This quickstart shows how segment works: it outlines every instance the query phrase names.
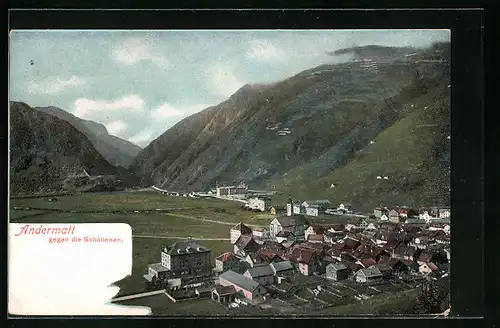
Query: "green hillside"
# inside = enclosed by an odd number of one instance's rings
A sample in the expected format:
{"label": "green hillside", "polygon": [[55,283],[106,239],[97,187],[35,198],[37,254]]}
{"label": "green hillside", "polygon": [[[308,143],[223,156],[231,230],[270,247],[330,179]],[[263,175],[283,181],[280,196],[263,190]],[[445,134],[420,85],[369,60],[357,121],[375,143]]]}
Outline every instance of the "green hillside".
{"label": "green hillside", "polygon": [[[358,209],[369,210],[378,205],[400,205],[417,206],[432,204],[440,205],[449,204],[449,180],[450,142],[447,138],[450,134],[450,116],[449,89],[445,86],[441,86],[405,105],[415,108],[413,112],[382,132],[372,141],[375,141],[356,153],[345,165],[320,178],[306,177],[296,180],[286,180],[276,181],[276,188],[284,190],[284,196],[289,194],[298,199],[325,198],[332,200],[334,206],[343,202],[350,203]],[[377,178],[387,176],[387,180]]]}

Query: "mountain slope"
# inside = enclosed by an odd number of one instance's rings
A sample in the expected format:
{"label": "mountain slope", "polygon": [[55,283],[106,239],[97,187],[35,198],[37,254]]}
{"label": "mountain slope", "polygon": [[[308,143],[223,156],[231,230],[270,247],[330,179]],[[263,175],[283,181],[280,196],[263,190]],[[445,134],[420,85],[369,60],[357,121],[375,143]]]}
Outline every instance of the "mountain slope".
{"label": "mountain slope", "polygon": [[91,176],[113,175],[118,174],[119,170],[107,162],[95,149],[87,137],[76,129],[69,123],[56,117],[34,110],[25,103],[17,102],[10,102],[10,190],[12,194],[25,193],[59,191],[65,189],[105,189],[112,186],[116,181],[113,177],[93,179],[85,176],[84,170]]}
{"label": "mountain slope", "polygon": [[[420,50],[418,59],[399,55],[414,49],[402,49],[395,58],[375,61],[376,68],[369,67],[358,61],[334,65],[323,65],[303,72],[275,84],[255,87],[245,86],[225,102],[201,112],[180,122],[139,153],[131,167],[136,174],[146,175],[148,182],[167,189],[182,190],[193,190],[213,187],[217,181],[222,184],[243,181],[255,188],[266,187],[293,194],[300,190],[304,191],[304,197],[319,190],[318,197],[326,191],[322,184],[316,184],[323,178],[327,180],[332,172],[347,165],[378,135],[407,117],[417,116],[418,107],[410,105],[423,97],[435,97],[441,100],[449,98],[449,94],[436,91],[449,83],[449,69],[447,44]],[[436,55],[443,60],[434,62]],[[391,48],[386,53],[395,52]]]}
{"label": "mountain slope", "polygon": [[417,109],[377,135],[370,144],[360,150],[344,165],[319,178],[303,176],[293,180],[279,179],[270,183],[278,186],[286,194],[291,194],[300,199],[323,197],[332,200],[334,204],[349,203],[358,209],[369,210],[379,205],[398,205],[421,206],[432,204],[439,205],[450,204],[450,139],[450,105],[449,88],[440,86],[421,97],[414,99],[411,104]]}
{"label": "mountain slope", "polygon": [[70,123],[78,130],[87,136],[99,153],[111,164],[117,166],[128,167],[132,162],[134,157],[139,153],[142,148],[130,142],[109,134],[105,126],[104,125],[93,121],[81,119],[57,107],[49,106],[51,107],[35,107],[34,109],[53,116],[57,117]]}

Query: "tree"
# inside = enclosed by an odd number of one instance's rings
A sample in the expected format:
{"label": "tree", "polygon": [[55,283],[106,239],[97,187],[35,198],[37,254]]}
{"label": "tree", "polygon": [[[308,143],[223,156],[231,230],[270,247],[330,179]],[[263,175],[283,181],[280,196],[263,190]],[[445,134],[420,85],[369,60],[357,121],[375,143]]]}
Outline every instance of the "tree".
{"label": "tree", "polygon": [[420,294],[418,296],[416,305],[415,309],[418,314],[427,314],[440,313],[446,310],[450,306],[449,301],[450,297],[449,288],[446,288],[444,285],[431,280],[427,282],[422,286]]}

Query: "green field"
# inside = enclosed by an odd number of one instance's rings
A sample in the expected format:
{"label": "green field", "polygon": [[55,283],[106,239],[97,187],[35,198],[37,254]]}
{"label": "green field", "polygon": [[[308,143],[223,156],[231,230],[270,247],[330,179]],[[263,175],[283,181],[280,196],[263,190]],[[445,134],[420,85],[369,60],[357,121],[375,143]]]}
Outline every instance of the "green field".
{"label": "green field", "polygon": [[[131,225],[133,236],[133,264],[132,275],[117,283],[121,288],[118,295],[125,295],[144,291],[146,287],[145,281],[141,276],[146,272],[148,264],[160,261],[160,250],[165,246],[183,238],[191,237],[212,250],[212,260],[223,252],[232,251],[232,246],[229,241],[230,228],[239,221],[252,225],[263,225],[267,226],[274,217],[266,213],[257,213],[246,211],[241,208],[241,203],[211,199],[195,199],[180,197],[172,197],[150,192],[137,192],[125,194],[95,194],[58,197],[58,202],[49,202],[48,198],[22,198],[10,200],[10,223],[125,223]],[[158,208],[190,208],[169,213],[104,213],[107,210],[153,210]],[[99,210],[103,213],[78,213],[79,210]],[[37,210],[13,210],[14,207],[26,207],[37,208]],[[60,212],[49,212],[56,209],[73,210],[77,213]],[[228,240],[202,240],[205,238],[223,238]],[[44,211],[38,209],[45,209],[50,211]]]}

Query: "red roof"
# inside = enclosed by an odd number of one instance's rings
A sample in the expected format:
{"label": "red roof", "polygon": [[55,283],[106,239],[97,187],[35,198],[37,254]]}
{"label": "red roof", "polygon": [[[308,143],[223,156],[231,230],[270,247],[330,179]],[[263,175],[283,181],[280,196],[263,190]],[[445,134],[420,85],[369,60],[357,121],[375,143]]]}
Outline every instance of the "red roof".
{"label": "red roof", "polygon": [[426,264],[428,265],[427,266],[433,271],[439,270],[438,269],[438,268],[434,263],[430,262]]}
{"label": "red roof", "polygon": [[290,260],[294,262],[309,264],[314,256],[314,251],[312,250],[300,248],[296,248],[293,252],[291,257]]}
{"label": "red roof", "polygon": [[363,267],[367,268],[373,265],[376,265],[377,263],[374,259],[370,258],[366,258],[368,259],[364,259],[360,260],[360,262],[363,266]]}
{"label": "red roof", "polygon": [[216,259],[223,262],[226,262],[234,258],[235,258],[235,256],[234,254],[230,252],[226,252],[217,257]]}

